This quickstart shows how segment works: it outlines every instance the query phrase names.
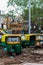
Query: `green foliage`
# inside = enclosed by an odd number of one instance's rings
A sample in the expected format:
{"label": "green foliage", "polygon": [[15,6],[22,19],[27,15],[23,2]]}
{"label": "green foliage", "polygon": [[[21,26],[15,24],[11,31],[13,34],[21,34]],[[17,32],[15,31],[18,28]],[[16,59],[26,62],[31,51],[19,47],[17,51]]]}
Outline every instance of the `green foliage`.
{"label": "green foliage", "polygon": [[22,17],[26,20],[28,20],[28,9],[24,9],[23,12]]}
{"label": "green foliage", "polygon": [[14,5],[15,2],[18,6],[27,6],[27,4],[28,0],[9,0],[8,5]]}
{"label": "green foliage", "polygon": [[9,6],[13,5],[14,1],[15,0],[9,0],[8,5],[8,6],[11,5]]}
{"label": "green foliage", "polygon": [[[38,21],[36,22],[40,21],[38,19],[39,17],[43,17],[43,8],[41,7],[43,7],[42,3],[43,5],[43,0],[31,0],[31,6],[32,4],[31,11],[31,17],[32,21]],[[8,5],[8,6],[12,6],[10,5],[14,6],[15,4],[20,7],[22,8],[23,6],[23,11],[21,16],[27,20],[28,20],[28,9],[27,5],[29,0],[9,0]],[[26,8],[27,8],[27,9],[26,10]]]}

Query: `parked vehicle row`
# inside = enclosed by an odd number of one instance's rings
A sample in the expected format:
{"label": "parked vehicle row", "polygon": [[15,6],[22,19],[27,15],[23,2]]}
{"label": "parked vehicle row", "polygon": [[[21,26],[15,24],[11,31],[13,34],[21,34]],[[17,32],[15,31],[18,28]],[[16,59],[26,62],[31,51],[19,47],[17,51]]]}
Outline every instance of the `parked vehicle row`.
{"label": "parked vehicle row", "polygon": [[3,47],[4,51],[6,49],[8,53],[8,54],[13,53],[20,54],[21,53],[23,48],[27,46],[30,46],[28,47],[33,46],[35,48],[39,47],[43,47],[43,34],[3,34],[2,36],[1,34],[0,41],[0,47]]}

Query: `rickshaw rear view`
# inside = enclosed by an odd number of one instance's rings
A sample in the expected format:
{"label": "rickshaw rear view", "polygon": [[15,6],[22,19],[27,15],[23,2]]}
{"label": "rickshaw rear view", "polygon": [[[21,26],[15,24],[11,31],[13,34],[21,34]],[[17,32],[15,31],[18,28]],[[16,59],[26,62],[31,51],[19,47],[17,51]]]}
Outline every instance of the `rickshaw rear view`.
{"label": "rickshaw rear view", "polygon": [[14,35],[16,34],[5,34],[7,35],[3,35],[2,38],[2,43],[1,43],[4,48],[6,48],[7,52],[10,53],[17,53],[15,54],[20,53],[21,53],[21,38],[19,34]]}
{"label": "rickshaw rear view", "polygon": [[39,47],[39,46],[42,47],[43,45],[43,34],[26,34],[21,37],[22,46],[24,47],[28,46]]}

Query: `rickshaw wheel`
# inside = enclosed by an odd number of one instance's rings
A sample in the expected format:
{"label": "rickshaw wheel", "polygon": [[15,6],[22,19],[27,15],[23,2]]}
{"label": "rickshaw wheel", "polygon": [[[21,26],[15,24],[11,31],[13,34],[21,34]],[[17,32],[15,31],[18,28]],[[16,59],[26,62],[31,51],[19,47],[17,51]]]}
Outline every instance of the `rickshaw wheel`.
{"label": "rickshaw wheel", "polygon": [[7,55],[7,51],[5,51],[3,46],[0,46],[0,58]]}
{"label": "rickshaw wheel", "polygon": [[21,50],[18,54],[17,52],[16,55],[20,55],[22,52]]}

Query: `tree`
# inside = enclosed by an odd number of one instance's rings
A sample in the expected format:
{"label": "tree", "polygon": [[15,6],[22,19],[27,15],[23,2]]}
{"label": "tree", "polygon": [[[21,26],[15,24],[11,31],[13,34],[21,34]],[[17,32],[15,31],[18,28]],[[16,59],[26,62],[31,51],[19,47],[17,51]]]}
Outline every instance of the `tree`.
{"label": "tree", "polygon": [[9,6],[10,5],[14,6],[14,4],[17,4],[18,6],[22,6],[26,7],[28,2],[28,0],[9,0],[8,5]]}
{"label": "tree", "polygon": [[[18,9],[21,7],[23,11],[22,14],[23,17],[27,19],[28,17],[28,0],[9,0],[8,5],[9,6],[15,6],[15,4],[20,7]],[[39,8],[42,6],[43,0],[31,0],[32,9],[31,7],[32,11],[32,20],[34,18],[35,20],[38,15],[39,17],[39,14],[42,8]],[[42,15],[41,13],[40,15]],[[16,10],[17,10],[17,9],[16,8]],[[19,14],[19,13],[18,12],[18,14]]]}
{"label": "tree", "polygon": [[15,17],[14,12],[14,10],[11,10],[11,12],[10,10],[8,14],[7,12],[8,15],[12,17],[12,19]]}
{"label": "tree", "polygon": [[[43,5],[43,0],[31,0],[31,20],[35,22],[36,21],[38,25],[42,25],[41,24],[43,25],[41,21],[43,20],[43,7],[42,9]],[[17,12],[17,13],[27,20],[28,20],[29,16],[28,18],[28,1],[30,0],[9,0],[8,5],[9,6],[13,6],[14,8],[16,3],[18,9],[21,8],[22,10],[22,14],[21,14]],[[16,9],[16,11],[17,11],[17,10]]]}

